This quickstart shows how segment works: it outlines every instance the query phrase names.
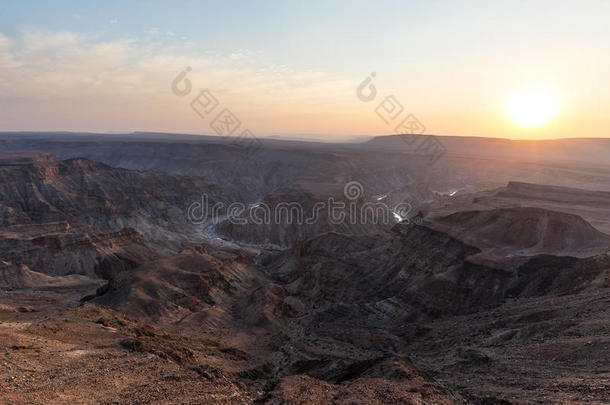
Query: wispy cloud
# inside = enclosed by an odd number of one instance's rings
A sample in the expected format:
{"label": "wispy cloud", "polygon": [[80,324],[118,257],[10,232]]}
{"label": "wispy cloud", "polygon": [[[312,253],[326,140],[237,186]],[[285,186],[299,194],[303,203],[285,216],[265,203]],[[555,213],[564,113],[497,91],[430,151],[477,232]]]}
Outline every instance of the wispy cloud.
{"label": "wispy cloud", "polygon": [[[322,72],[297,69],[282,65],[264,64],[256,54],[246,49],[239,49],[225,54],[187,51],[189,48],[143,41],[123,40],[104,41],[72,32],[55,32],[28,30],[13,38],[0,34],[0,101],[6,114],[10,114],[7,109],[40,110],[47,108],[61,113],[67,122],[74,117],[73,108],[88,105],[91,116],[96,112],[107,121],[115,121],[115,127],[128,126],[130,116],[140,116],[147,112],[164,117],[169,121],[187,117],[187,121],[175,123],[177,128],[189,127],[191,131],[205,132],[206,128],[199,122],[194,122],[183,102],[171,94],[169,86],[175,75],[187,66],[193,67],[189,78],[196,88],[207,88],[222,97],[224,102],[240,113],[244,119],[272,129],[273,124],[263,120],[272,120],[274,114],[290,110],[293,116],[302,110],[303,116],[312,116],[306,107],[315,105],[318,112],[326,104],[335,103],[339,100],[351,100],[354,83]],[[115,116],[117,105],[125,106],[120,116]]]}
{"label": "wispy cloud", "polygon": [[16,61],[12,52],[13,44],[12,40],[7,37],[0,32],[0,69],[9,69],[18,67],[19,63]]}

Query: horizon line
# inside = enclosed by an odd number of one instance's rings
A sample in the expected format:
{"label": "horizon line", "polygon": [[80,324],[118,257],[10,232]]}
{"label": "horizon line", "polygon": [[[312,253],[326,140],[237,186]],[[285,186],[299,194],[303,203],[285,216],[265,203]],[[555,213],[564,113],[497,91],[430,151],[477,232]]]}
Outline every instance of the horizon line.
{"label": "horizon line", "polygon": [[[86,130],[51,130],[47,131],[17,130],[0,131],[0,135],[49,134],[84,135],[104,135],[117,136],[144,135],[148,134],[155,135],[181,136],[223,138],[229,139],[233,136],[223,136],[214,134],[179,132],[145,131],[112,131],[102,132]],[[281,141],[290,141],[320,143],[358,143],[358,140],[353,138],[368,138],[361,141],[364,142],[377,138],[405,135],[406,134],[372,134],[368,135],[360,134],[329,134],[325,136],[348,138],[354,139],[352,141],[338,140],[328,140],[317,138],[326,134],[306,134],[298,133],[286,134],[282,133],[272,134],[256,134],[257,138],[261,139]],[[447,138],[490,139],[498,140],[534,142],[547,141],[570,140],[597,140],[610,139],[610,136],[606,137],[597,137],[593,136],[585,137],[570,137],[523,139],[519,138],[493,137],[495,136],[431,134],[426,133],[417,135]]]}

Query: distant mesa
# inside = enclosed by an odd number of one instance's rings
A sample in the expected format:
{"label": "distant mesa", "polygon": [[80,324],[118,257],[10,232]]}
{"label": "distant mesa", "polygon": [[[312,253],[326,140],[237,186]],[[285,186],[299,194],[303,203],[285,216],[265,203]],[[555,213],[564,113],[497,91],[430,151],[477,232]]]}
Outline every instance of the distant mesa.
{"label": "distant mesa", "polygon": [[581,252],[594,249],[604,249],[610,247],[610,236],[603,234],[597,230],[580,216],[566,213],[531,207],[518,207],[516,208],[503,208],[488,210],[459,212],[442,217],[432,219],[432,221],[449,234],[469,244],[482,248],[509,248],[515,250],[524,250],[530,253],[543,253]]}

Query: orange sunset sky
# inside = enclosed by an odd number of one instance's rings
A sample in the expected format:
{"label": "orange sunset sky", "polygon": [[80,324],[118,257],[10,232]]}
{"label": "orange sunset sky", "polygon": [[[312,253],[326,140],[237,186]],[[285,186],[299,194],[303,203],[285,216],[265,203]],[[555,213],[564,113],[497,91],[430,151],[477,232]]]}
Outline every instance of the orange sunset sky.
{"label": "orange sunset sky", "polygon": [[[195,114],[189,104],[200,89],[207,89],[248,128],[260,136],[271,135],[307,136],[316,139],[333,140],[392,133],[394,128],[379,118],[374,109],[390,94],[425,125],[427,133],[529,139],[571,137],[606,137],[610,126],[609,35],[610,1],[502,1],[496,2],[386,1],[360,1],[264,2],[218,1],[197,2],[131,1],[59,1],[54,3],[7,1],[0,17],[0,131],[152,131],[212,134],[208,121]],[[172,80],[188,66],[192,92],[182,98],[171,91]],[[373,72],[377,99],[365,103],[356,96],[358,86]]]}

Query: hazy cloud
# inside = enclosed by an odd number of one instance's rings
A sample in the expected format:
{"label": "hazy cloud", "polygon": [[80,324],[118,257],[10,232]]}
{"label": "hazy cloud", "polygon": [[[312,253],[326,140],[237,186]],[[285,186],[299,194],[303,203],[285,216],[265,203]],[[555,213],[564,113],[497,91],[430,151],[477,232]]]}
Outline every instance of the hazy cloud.
{"label": "hazy cloud", "polygon": [[15,68],[19,66],[19,62],[15,61],[12,51],[13,44],[11,40],[7,37],[0,33],[0,69],[4,69]]}
{"label": "hazy cloud", "polygon": [[[214,92],[244,120],[270,119],[275,114],[290,110],[293,116],[297,110],[307,115],[307,105],[315,105],[318,110],[323,109],[325,104],[352,99],[354,83],[319,72],[295,69],[282,65],[266,65],[247,49],[239,49],[227,54],[187,51],[187,47],[154,44],[128,40],[105,41],[69,32],[23,31],[19,37],[11,38],[0,33],[0,103],[23,112],[48,109],[60,112],[66,121],[73,119],[72,106],[88,107],[92,114],[105,112],[104,119],[130,122],[128,116],[149,113],[171,120],[182,120],[176,116],[187,117],[194,132],[203,123],[194,121],[183,99],[178,99],[170,92],[170,84],[174,77],[188,65],[192,68],[189,78],[195,90],[207,88]],[[119,118],[116,111],[119,105],[123,106]],[[204,133],[207,127],[202,126],[200,131]]]}

